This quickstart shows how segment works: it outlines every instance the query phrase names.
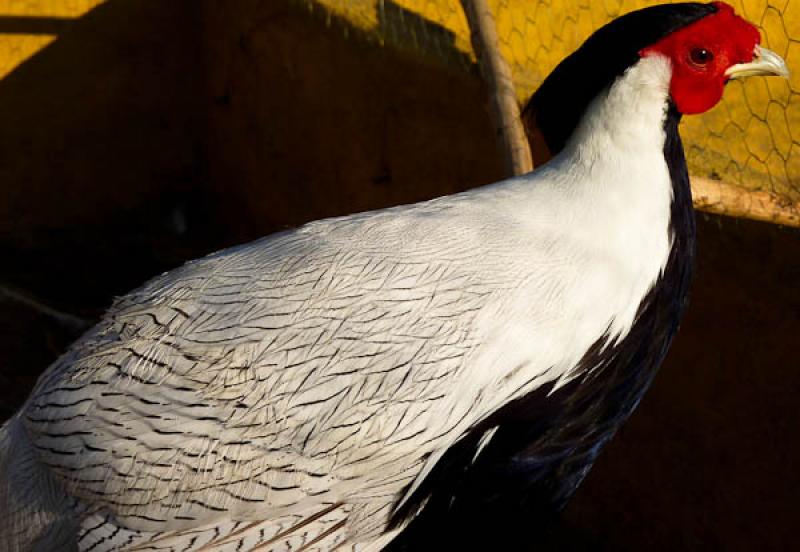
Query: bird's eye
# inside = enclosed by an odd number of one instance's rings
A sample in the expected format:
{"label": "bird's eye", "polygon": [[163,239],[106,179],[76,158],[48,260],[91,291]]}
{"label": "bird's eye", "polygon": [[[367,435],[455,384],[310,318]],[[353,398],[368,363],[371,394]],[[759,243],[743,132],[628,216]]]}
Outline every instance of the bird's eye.
{"label": "bird's eye", "polygon": [[712,52],[704,48],[697,47],[691,50],[690,53],[690,59],[693,64],[697,66],[706,66],[713,60],[714,56]]}

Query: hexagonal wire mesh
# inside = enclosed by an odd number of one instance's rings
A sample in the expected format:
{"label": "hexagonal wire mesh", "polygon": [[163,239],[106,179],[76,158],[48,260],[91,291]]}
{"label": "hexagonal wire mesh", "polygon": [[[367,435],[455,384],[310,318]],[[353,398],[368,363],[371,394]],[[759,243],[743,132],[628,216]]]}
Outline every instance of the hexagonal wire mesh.
{"label": "hexagonal wire mesh", "polygon": [[[750,191],[767,191],[789,203],[800,202],[800,72],[798,68],[790,81],[775,78],[736,80],[727,87],[724,101],[703,116],[685,118],[681,126],[691,174],[725,182]],[[511,66],[518,98],[523,103],[561,59],[577,48],[594,30],[621,14],[658,2],[638,0],[488,0],[494,12],[501,52]],[[467,70],[476,62],[470,43],[470,33],[459,0],[295,0],[313,10],[347,22],[341,28],[354,27],[381,44],[414,51],[431,60]],[[738,12],[760,28],[763,44],[785,58],[790,67],[800,65],[800,0],[728,0]]]}

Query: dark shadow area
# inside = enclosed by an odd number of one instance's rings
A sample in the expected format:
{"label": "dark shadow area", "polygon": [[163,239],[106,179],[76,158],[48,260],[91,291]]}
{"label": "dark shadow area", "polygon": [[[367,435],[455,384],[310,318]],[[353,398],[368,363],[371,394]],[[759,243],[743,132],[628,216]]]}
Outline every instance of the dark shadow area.
{"label": "dark shadow area", "polygon": [[71,18],[53,17],[37,17],[15,16],[0,16],[0,33],[7,34],[45,34],[60,35],[65,32],[70,25],[75,21]]}
{"label": "dark shadow area", "polygon": [[[25,291],[46,304],[91,320],[97,318],[113,299],[154,274],[209,250],[215,240],[207,238],[215,223],[204,188],[206,180],[202,129],[203,69],[199,35],[199,16],[192,1],[156,2],[110,0],[77,19],[17,17],[0,17],[0,32],[55,33],[58,39],[21,64],[0,82],[0,254],[6,259],[0,268],[0,285]],[[36,377],[75,336],[74,332],[0,294],[0,355],[4,360],[0,376],[0,416],[5,417],[15,409]]]}
{"label": "dark shadow area", "polygon": [[[413,50],[381,47],[375,40],[342,19],[297,7],[291,2],[225,4],[208,2],[205,20],[214,27],[204,29],[210,96],[215,99],[208,113],[210,188],[220,201],[219,209],[240,240],[253,238],[271,229],[295,225],[313,219],[416,201],[465,189],[498,178],[502,172],[480,82],[475,74],[457,69],[445,70],[429,61],[423,64]],[[456,51],[451,43],[441,40],[442,48]],[[397,15],[388,2],[385,11]]]}
{"label": "dark shadow area", "polygon": [[716,550],[737,551],[790,549],[796,537],[795,520],[799,514],[795,493],[800,486],[800,443],[796,412],[800,393],[800,377],[795,344],[800,327],[800,232],[770,225],[698,214],[698,264],[688,313],[664,366],[639,408],[608,447],[566,511],[568,524],[590,535],[607,550]]}
{"label": "dark shadow area", "polygon": [[[0,83],[0,177],[4,183],[0,191],[0,247],[20,262],[4,265],[0,279],[22,285],[42,295],[64,295],[58,291],[70,287],[80,305],[84,280],[108,279],[102,275],[135,272],[123,280],[134,283],[149,271],[137,269],[140,255],[151,257],[151,252],[137,250],[148,234],[167,235],[165,219],[183,216],[169,212],[170,206],[179,211],[184,204],[202,202],[203,171],[201,91],[203,76],[195,12],[188,1],[165,3],[112,0],[69,24],[55,42],[19,66]],[[43,282],[22,267],[26,261],[44,263]],[[70,257],[69,272],[48,267],[48,258]],[[176,226],[171,234],[180,234],[182,228]]]}
{"label": "dark shadow area", "polygon": [[[409,51],[380,46],[344,21],[310,13],[290,1],[223,0],[109,1],[77,20],[0,18],[0,32],[54,32],[60,37],[0,82],[0,282],[25,291],[47,304],[92,321],[113,299],[162,271],[213,250],[314,219],[425,199],[497,180],[503,173],[479,78],[474,70],[442,69]],[[800,449],[797,414],[800,379],[795,344],[800,326],[800,233],[763,224],[700,216],[699,266],[688,315],[666,364],[636,413],[607,449],[562,517],[545,532],[516,527],[518,550],[733,550],[789,550],[794,542]],[[76,337],[76,332],[0,293],[0,419],[9,415],[21,404],[39,373]],[[434,38],[445,56],[460,56],[446,32],[419,19],[411,27]],[[416,16],[387,1],[380,24],[389,30]],[[496,527],[473,527],[463,531],[498,532]]]}

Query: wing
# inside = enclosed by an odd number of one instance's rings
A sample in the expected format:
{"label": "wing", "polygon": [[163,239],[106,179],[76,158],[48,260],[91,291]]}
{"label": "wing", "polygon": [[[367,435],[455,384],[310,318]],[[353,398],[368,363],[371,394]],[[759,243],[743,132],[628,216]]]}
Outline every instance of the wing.
{"label": "wing", "polygon": [[216,254],[165,274],[116,302],[105,318],[47,371],[26,408],[26,424],[44,461],[58,473],[72,493],[108,510],[131,527],[146,529],[184,528],[219,518],[249,519],[289,514],[325,500],[337,500],[358,490],[376,497],[394,495],[418,473],[432,442],[453,427],[436,414],[479,341],[476,318],[505,289],[480,274],[484,247],[464,236],[431,238],[432,232],[444,232],[439,206],[398,215],[387,213],[325,221]]}
{"label": "wing", "polygon": [[486,189],[417,205],[320,222],[207,257],[155,279],[117,302],[103,319],[44,374],[25,410],[26,425],[41,456],[72,492],[93,508],[105,510],[130,529],[149,531],[183,530],[223,519],[241,521],[281,518],[340,501],[395,503],[403,490],[418,482],[450,445],[482,418],[524,392],[568,373],[589,345],[607,331],[613,312],[593,307],[593,297],[574,289],[587,285],[602,295],[615,263],[591,257],[598,254],[580,238],[571,244],[558,220],[520,220],[519,198],[506,188]]}

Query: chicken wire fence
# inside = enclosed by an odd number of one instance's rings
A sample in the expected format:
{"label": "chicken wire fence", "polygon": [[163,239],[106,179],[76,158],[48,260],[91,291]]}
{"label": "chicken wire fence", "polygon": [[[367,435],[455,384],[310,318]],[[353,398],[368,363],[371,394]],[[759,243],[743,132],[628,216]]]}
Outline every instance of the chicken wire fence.
{"label": "chicken wire fence", "polygon": [[[736,80],[728,85],[724,100],[705,115],[685,118],[681,125],[690,173],[723,182],[751,192],[768,192],[788,204],[800,202],[800,68],[796,68],[790,81],[777,78]],[[618,16],[638,8],[662,2],[634,0],[488,0],[494,15],[502,53],[512,70],[517,97],[522,104],[562,59],[572,52],[596,29]],[[473,70],[476,59],[470,41],[470,32],[459,0],[293,0],[346,33],[357,31],[380,45],[414,52],[432,62],[465,70]],[[728,0],[736,11],[758,27],[762,35],[762,44],[782,56],[790,67],[800,67],[800,0]]]}

